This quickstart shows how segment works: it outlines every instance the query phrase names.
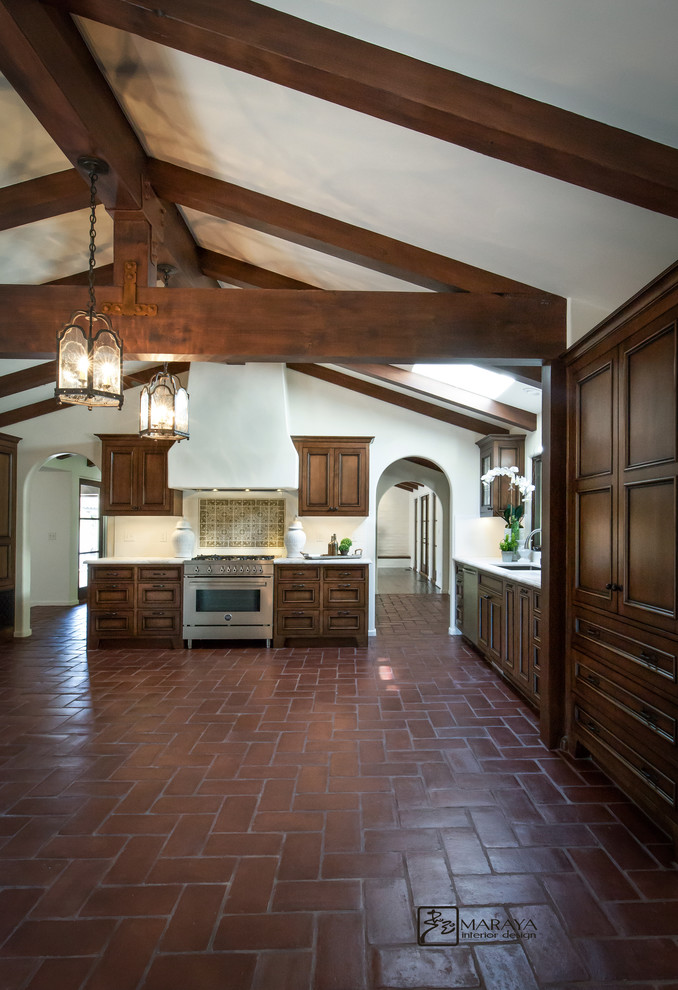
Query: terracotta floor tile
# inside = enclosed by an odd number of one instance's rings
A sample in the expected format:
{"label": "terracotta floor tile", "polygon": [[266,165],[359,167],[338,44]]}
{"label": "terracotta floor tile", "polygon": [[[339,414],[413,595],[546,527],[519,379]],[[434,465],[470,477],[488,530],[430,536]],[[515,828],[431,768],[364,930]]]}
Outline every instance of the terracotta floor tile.
{"label": "terracotta floor tile", "polygon": [[[192,650],[84,650],[84,608],[35,609],[32,638],[13,642],[0,658],[0,693],[9,713],[0,744],[0,987],[4,990],[308,990],[449,990],[453,987],[483,990],[678,990],[678,877],[668,840],[591,762],[547,751],[538,738],[535,715],[459,637],[448,637],[449,601],[440,595],[378,595],[378,634],[366,649],[272,649],[236,644]],[[499,917],[532,915],[539,931],[534,939],[493,944],[474,941],[444,950],[416,945],[416,909],[435,905]]]}

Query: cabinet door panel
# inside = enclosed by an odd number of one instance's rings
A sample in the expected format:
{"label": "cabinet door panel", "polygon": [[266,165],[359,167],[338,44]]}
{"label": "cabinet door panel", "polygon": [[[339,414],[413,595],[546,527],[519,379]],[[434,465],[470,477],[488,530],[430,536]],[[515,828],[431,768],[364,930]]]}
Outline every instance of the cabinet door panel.
{"label": "cabinet door panel", "polygon": [[611,590],[605,586],[614,582],[613,574],[614,556],[613,491],[611,487],[579,492],[577,499],[575,598],[582,603],[588,602],[599,607],[610,607],[613,599]]}
{"label": "cabinet door panel", "polygon": [[109,448],[107,464],[104,469],[103,475],[105,488],[102,492],[103,502],[102,508],[104,512],[110,509],[134,509],[135,481],[135,464],[132,449],[113,449]]}
{"label": "cabinet door panel", "polygon": [[623,595],[619,610],[624,615],[655,623],[663,617],[672,621],[676,618],[676,503],[675,479],[664,479],[624,486],[624,500],[623,551],[625,559],[622,572],[624,576]]}
{"label": "cabinet door panel", "polygon": [[614,443],[613,433],[614,425],[614,387],[613,366],[611,361],[607,361],[592,373],[581,379],[577,384],[577,411],[578,441],[576,474],[580,479],[611,473],[613,469]]}
{"label": "cabinet door panel", "polygon": [[625,406],[626,436],[625,467],[634,467],[672,461],[676,458],[676,339],[675,324],[671,324],[624,354],[624,385],[623,402]]}
{"label": "cabinet door panel", "polygon": [[327,449],[318,449],[306,448],[304,462],[302,469],[302,507],[304,511],[309,510],[317,511],[330,508],[332,497],[332,478],[333,468],[331,451]]}
{"label": "cabinet door panel", "polygon": [[140,476],[140,508],[151,510],[155,509],[162,510],[166,508],[169,496],[167,484],[167,455],[166,450],[147,449],[143,448],[138,450]]}
{"label": "cabinet door panel", "polygon": [[336,449],[335,456],[336,499],[334,503],[339,512],[349,510],[354,512],[367,511],[365,502],[366,488],[364,473],[366,462],[364,451],[359,449],[354,450]]}

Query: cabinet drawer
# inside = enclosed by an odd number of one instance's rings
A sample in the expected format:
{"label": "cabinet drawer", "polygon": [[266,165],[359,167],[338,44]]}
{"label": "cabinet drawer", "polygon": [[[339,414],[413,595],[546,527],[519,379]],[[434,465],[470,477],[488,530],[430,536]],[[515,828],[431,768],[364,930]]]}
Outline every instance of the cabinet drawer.
{"label": "cabinet drawer", "polygon": [[89,633],[102,638],[116,636],[132,637],[134,633],[134,611],[120,611],[112,610],[110,611],[90,611],[89,618]]}
{"label": "cabinet drawer", "polygon": [[171,581],[180,582],[182,578],[182,567],[179,565],[162,566],[140,565],[138,569],[138,581],[145,582],[161,579],[167,581]]}
{"label": "cabinet drawer", "polygon": [[339,565],[323,566],[323,580],[330,583],[343,582],[347,580],[356,581],[365,581],[367,576],[367,565],[347,565],[343,566]]}
{"label": "cabinet drawer", "polygon": [[341,582],[325,583],[323,587],[323,608],[348,606],[359,607],[363,607],[365,603],[365,586],[364,582],[345,581]]}
{"label": "cabinet drawer", "polygon": [[364,635],[365,629],[365,609],[332,609],[323,612],[323,635]]}
{"label": "cabinet drawer", "polygon": [[668,683],[676,684],[678,663],[678,644],[664,637],[623,624],[616,620],[577,609],[574,619],[573,645],[586,653],[600,657],[621,671],[657,690],[665,690]]}
{"label": "cabinet drawer", "polygon": [[276,635],[281,637],[288,636],[318,636],[320,631],[320,610],[302,609],[296,610],[281,610],[276,613]]}
{"label": "cabinet drawer", "polygon": [[181,585],[178,583],[157,581],[152,583],[138,584],[137,589],[137,603],[138,607],[164,606],[170,608],[179,608],[181,604]]}
{"label": "cabinet drawer", "polygon": [[276,602],[278,607],[293,606],[318,607],[320,596],[320,581],[302,581],[298,580],[293,582],[285,582],[277,585]]}
{"label": "cabinet drawer", "polygon": [[277,582],[286,582],[302,580],[319,580],[320,576],[320,570],[319,566],[305,565],[302,564],[298,565],[280,565],[275,568],[275,577]]}
{"label": "cabinet drawer", "polygon": [[533,589],[532,594],[532,606],[534,611],[541,614],[541,598],[542,594],[540,590]]}
{"label": "cabinet drawer", "polygon": [[676,803],[676,787],[675,774],[667,773],[668,767],[664,767],[663,761],[652,756],[649,760],[646,754],[640,752],[621,739],[615,730],[607,724],[604,716],[589,705],[585,707],[579,704],[575,705],[575,723],[582,742],[601,763],[606,769],[611,763],[618,779],[629,783],[634,778],[643,785],[646,795],[657,795],[675,809]]}
{"label": "cabinet drawer", "polygon": [[581,657],[575,657],[575,690],[580,698],[593,700],[596,704],[605,706],[611,715],[625,724],[630,734],[638,732],[652,744],[659,742],[675,747],[677,740],[677,724],[675,707],[663,699],[653,696],[641,696],[618,682],[604,666],[592,659]]}
{"label": "cabinet drawer", "polygon": [[179,610],[170,608],[146,609],[137,611],[136,635],[141,636],[173,635],[180,635],[182,631],[181,614]]}
{"label": "cabinet drawer", "polygon": [[133,581],[135,576],[135,568],[131,566],[101,565],[91,565],[88,567],[90,583],[102,581],[125,581],[123,580]]}
{"label": "cabinet drawer", "polygon": [[134,602],[134,582],[111,581],[107,583],[95,583],[90,585],[88,602],[89,608],[133,608]]}
{"label": "cabinet drawer", "polygon": [[503,595],[503,582],[502,578],[480,571],[478,572],[478,581],[479,591],[481,589],[490,594]]}

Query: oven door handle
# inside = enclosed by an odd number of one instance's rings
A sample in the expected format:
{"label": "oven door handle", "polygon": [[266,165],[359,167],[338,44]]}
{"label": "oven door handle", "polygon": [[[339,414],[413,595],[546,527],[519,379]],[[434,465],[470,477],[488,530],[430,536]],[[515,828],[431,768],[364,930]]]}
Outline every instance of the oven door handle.
{"label": "oven door handle", "polygon": [[244,577],[230,577],[224,578],[220,577],[209,577],[205,579],[195,578],[185,578],[185,587],[190,588],[213,588],[226,588],[230,587],[263,588],[271,587],[271,579],[266,580]]}

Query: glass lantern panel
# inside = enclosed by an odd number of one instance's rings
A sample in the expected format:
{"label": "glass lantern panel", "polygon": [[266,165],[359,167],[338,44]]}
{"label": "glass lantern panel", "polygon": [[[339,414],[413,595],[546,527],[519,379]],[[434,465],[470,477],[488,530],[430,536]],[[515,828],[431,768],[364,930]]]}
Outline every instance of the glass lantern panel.
{"label": "glass lantern panel", "polygon": [[86,388],[88,375],[88,344],[86,336],[82,329],[76,325],[71,325],[66,331],[59,344],[58,365],[58,387],[66,389]]}
{"label": "glass lantern panel", "polygon": [[174,424],[174,397],[172,392],[166,385],[159,383],[156,387],[151,396],[151,425],[153,430],[172,431]]}
{"label": "glass lantern panel", "polygon": [[175,427],[178,433],[188,434],[188,395],[185,389],[179,388],[175,397]]}
{"label": "glass lantern panel", "polygon": [[93,344],[93,388],[97,391],[110,393],[112,397],[121,393],[121,355],[115,336],[105,331],[98,334]]}
{"label": "glass lantern panel", "polygon": [[144,386],[141,391],[140,406],[140,432],[143,432],[147,430],[149,425],[149,401],[148,386]]}

